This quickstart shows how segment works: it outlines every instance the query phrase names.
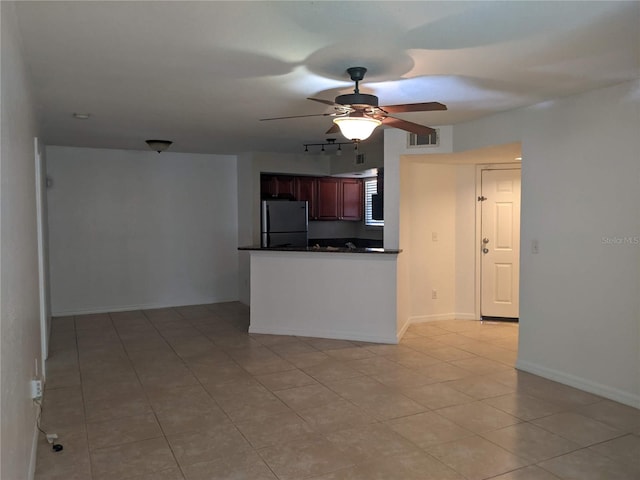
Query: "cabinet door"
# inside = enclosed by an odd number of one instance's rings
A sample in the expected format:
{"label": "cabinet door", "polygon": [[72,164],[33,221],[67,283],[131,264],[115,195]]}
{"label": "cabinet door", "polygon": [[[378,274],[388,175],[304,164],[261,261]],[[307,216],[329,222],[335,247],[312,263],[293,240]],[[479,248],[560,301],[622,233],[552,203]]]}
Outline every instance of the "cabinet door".
{"label": "cabinet door", "polygon": [[277,181],[275,176],[271,175],[266,175],[262,174],[261,177],[261,198],[270,197],[277,197]]}
{"label": "cabinet door", "polygon": [[362,181],[359,179],[340,179],[340,189],[341,197],[339,217],[342,220],[348,220],[357,221],[362,219],[363,203],[363,190]]}
{"label": "cabinet door", "polygon": [[327,177],[318,178],[318,193],[317,218],[320,220],[337,220],[339,216],[339,179]]}
{"label": "cabinet door", "polygon": [[276,176],[277,186],[277,195],[280,197],[295,198],[295,176]]}
{"label": "cabinet door", "polygon": [[295,184],[295,196],[297,201],[308,201],[308,210],[309,220],[317,220],[317,179],[313,177],[306,177],[296,177]]}
{"label": "cabinet door", "polygon": [[261,174],[261,198],[270,197],[295,198],[296,194],[295,189],[295,176],[290,176],[277,175]]}

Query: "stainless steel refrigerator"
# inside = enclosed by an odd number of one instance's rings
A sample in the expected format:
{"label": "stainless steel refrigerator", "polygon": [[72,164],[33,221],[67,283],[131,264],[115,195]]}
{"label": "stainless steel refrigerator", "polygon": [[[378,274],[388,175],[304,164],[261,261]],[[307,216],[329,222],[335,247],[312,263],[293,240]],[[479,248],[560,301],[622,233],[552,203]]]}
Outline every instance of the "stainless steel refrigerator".
{"label": "stainless steel refrigerator", "polygon": [[268,200],[262,201],[261,216],[261,247],[265,248],[274,247],[306,247],[308,243],[308,206],[306,201]]}

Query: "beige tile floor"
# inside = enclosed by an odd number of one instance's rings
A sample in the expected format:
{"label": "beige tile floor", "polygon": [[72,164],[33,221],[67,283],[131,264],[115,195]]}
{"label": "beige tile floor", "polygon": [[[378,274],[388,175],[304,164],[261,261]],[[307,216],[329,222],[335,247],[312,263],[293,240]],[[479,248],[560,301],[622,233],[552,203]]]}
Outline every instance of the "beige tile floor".
{"label": "beige tile floor", "polygon": [[37,480],[176,480],[247,479],[397,480],[498,479],[503,480],[602,479],[640,479],[640,411],[515,369],[518,325],[455,320],[411,326],[400,345],[382,345],[338,340],[247,334],[249,310],[238,302],[209,305],[57,318],[53,322],[42,422],[43,429],[58,434],[65,450],[54,454],[44,439],[40,439],[36,471]]}

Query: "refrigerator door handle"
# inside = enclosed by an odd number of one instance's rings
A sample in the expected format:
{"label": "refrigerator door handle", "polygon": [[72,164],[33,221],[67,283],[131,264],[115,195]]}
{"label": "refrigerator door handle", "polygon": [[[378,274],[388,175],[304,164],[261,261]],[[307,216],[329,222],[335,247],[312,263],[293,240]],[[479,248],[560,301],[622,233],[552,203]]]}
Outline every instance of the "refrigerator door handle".
{"label": "refrigerator door handle", "polygon": [[271,231],[270,222],[270,214],[269,207],[267,204],[265,209],[266,211],[266,231],[269,232]]}

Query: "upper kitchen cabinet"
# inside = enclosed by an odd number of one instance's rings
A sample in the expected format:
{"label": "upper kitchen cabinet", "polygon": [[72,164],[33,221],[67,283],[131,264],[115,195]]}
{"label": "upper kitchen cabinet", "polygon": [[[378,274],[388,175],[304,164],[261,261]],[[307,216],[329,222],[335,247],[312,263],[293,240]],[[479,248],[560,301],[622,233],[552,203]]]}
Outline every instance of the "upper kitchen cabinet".
{"label": "upper kitchen cabinet", "polygon": [[317,207],[318,203],[317,199],[318,193],[318,179],[314,177],[309,177],[301,176],[295,178],[295,196],[296,200],[308,202],[308,210],[309,220],[318,220],[318,215]]}
{"label": "upper kitchen cabinet", "polygon": [[363,184],[361,179],[345,178],[340,179],[340,195],[339,204],[341,208],[341,212],[339,212],[339,218],[343,220],[349,220],[356,221],[362,219],[363,207]]}
{"label": "upper kitchen cabinet", "polygon": [[333,220],[360,221],[363,217],[363,184],[361,179],[351,178],[296,176],[261,174],[261,198],[288,198],[308,202],[309,220]]}
{"label": "upper kitchen cabinet", "polygon": [[362,219],[363,205],[363,185],[361,179],[349,178],[342,178],[327,177],[318,179],[318,203],[317,208],[319,220],[337,220],[358,221]]}
{"label": "upper kitchen cabinet", "polygon": [[296,198],[295,183],[296,177],[283,175],[261,175],[261,194],[262,198],[268,197],[277,198]]}
{"label": "upper kitchen cabinet", "polygon": [[318,220],[336,220],[340,219],[339,197],[340,189],[339,185],[340,183],[339,179],[331,177],[323,177],[317,179],[318,189],[317,216]]}

